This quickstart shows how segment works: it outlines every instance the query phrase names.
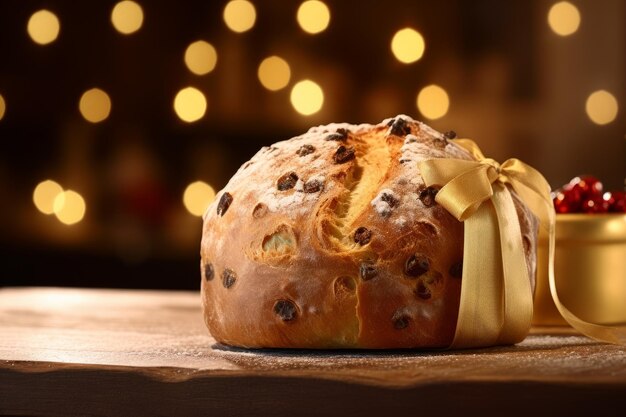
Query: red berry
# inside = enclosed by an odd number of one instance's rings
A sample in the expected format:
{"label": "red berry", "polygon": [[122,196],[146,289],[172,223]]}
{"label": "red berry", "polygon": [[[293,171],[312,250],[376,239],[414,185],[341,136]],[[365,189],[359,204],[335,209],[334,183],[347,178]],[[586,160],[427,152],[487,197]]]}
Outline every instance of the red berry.
{"label": "red berry", "polygon": [[609,203],[601,197],[594,197],[585,199],[582,203],[581,208],[583,213],[591,214],[604,213],[608,212],[609,207]]}
{"label": "red berry", "polygon": [[577,190],[580,194],[581,200],[589,199],[602,196],[602,192],[603,186],[601,182],[596,178],[592,176],[579,176],[571,180],[569,184],[572,188],[572,190]]}
{"label": "red berry", "polygon": [[563,192],[565,195],[572,212],[580,212],[583,198],[581,189],[571,184],[566,184],[563,188]]}
{"label": "red berry", "polygon": [[580,211],[581,202],[580,191],[574,188],[568,184],[564,187],[552,193],[553,202],[557,213],[574,213]]}
{"label": "red berry", "polygon": [[553,202],[556,213],[571,213],[572,210],[569,204],[563,191],[558,190],[552,193]]}
{"label": "red berry", "polygon": [[621,191],[613,191],[611,192],[607,192],[603,194],[603,199],[608,205],[608,211],[611,212],[623,213],[626,212],[626,193]]}
{"label": "red berry", "polygon": [[612,192],[608,191],[603,194],[603,200],[605,200],[609,205],[609,210],[616,202],[616,197],[615,192]]}

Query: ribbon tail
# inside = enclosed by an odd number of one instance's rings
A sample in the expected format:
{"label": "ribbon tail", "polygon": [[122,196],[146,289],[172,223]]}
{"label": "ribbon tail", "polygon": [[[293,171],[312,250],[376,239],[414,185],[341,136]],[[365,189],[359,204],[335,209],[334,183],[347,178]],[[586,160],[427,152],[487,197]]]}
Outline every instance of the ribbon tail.
{"label": "ribbon tail", "polygon": [[502,273],[502,257],[498,248],[499,232],[492,201],[488,200],[481,204],[473,215],[464,221],[464,256],[460,303],[456,330],[454,340],[448,349],[480,347],[495,345],[498,340],[503,324]]}
{"label": "ribbon tail", "polygon": [[465,348],[518,343],[526,337],[531,325],[533,310],[532,292],[523,247],[519,222],[512,198],[506,186],[494,183],[494,196],[479,207],[473,215],[465,220],[464,241],[464,259],[460,306],[455,337],[450,348]]}
{"label": "ribbon tail", "polygon": [[574,329],[587,336],[603,342],[622,345],[626,345],[626,326],[622,325],[601,325],[588,322],[579,318],[563,305],[558,296],[554,271],[555,239],[555,224],[554,213],[552,213],[550,224],[549,237],[548,258],[548,273],[550,290],[554,302],[558,310],[562,316]]}
{"label": "ribbon tail", "polygon": [[500,244],[502,253],[504,305],[504,324],[497,344],[513,344],[523,341],[530,330],[533,313],[533,295],[523,246],[521,229],[511,194],[507,187],[498,183],[493,183],[494,193],[492,198],[498,221],[500,233]]}

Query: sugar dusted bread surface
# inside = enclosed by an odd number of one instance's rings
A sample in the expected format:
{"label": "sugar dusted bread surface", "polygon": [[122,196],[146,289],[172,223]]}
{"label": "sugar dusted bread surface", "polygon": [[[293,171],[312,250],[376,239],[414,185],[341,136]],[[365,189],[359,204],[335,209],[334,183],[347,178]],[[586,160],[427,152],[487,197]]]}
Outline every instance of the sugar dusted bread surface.
{"label": "sugar dusted bread surface", "polygon": [[[433,200],[438,189],[425,187],[417,166],[418,161],[431,158],[473,159],[467,152],[430,127],[401,114],[376,125],[333,124],[311,128],[307,133],[262,149],[239,169],[205,212],[201,247],[202,295],[204,318],[210,332],[219,343],[244,347],[318,348],[390,348],[445,347],[452,341],[458,312],[461,283],[460,270],[463,258],[463,225]],[[534,284],[537,221],[514,194],[522,231],[528,268]]]}

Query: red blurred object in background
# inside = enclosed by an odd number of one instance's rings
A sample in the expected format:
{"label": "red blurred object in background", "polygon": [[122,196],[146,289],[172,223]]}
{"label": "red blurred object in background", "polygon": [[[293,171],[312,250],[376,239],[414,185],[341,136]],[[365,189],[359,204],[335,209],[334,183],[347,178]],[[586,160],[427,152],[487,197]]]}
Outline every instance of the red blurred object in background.
{"label": "red blurred object in background", "polygon": [[580,199],[575,198],[575,194],[571,193],[570,190],[561,189],[553,192],[553,201],[556,212],[561,214],[568,213],[572,213],[577,212],[580,205]]}
{"label": "red blurred object in background", "polygon": [[576,192],[580,197],[580,212],[591,214],[600,213],[606,213],[608,210],[609,204],[602,198],[603,184],[595,177],[589,175],[576,177],[569,182],[572,192]]}
{"label": "red blurred object in background", "polygon": [[598,179],[589,175],[576,177],[570,181],[569,185],[573,192],[577,192],[579,194],[581,201],[588,199],[592,199],[598,197],[602,198],[603,185]]}
{"label": "red blurred object in background", "polygon": [[595,196],[594,197],[588,198],[584,200],[581,205],[581,211],[584,213],[591,214],[604,213],[608,212],[609,207],[609,203],[601,197]]}
{"label": "red blurred object in background", "polygon": [[626,213],[626,193],[622,191],[613,191],[611,192],[605,192],[603,195],[603,199],[608,205],[608,211],[618,213]]}
{"label": "red blurred object in background", "polygon": [[553,201],[556,212],[561,214],[582,212],[589,213],[597,213],[605,206],[602,202],[602,191],[603,185],[598,179],[592,176],[587,175],[576,177],[562,188],[553,193]]}
{"label": "red blurred object in background", "polygon": [[603,192],[603,184],[595,177],[589,175],[574,177],[568,184],[552,193],[552,198],[556,213],[585,213],[589,214],[606,213],[610,212],[615,213],[626,213],[626,193],[622,191]]}

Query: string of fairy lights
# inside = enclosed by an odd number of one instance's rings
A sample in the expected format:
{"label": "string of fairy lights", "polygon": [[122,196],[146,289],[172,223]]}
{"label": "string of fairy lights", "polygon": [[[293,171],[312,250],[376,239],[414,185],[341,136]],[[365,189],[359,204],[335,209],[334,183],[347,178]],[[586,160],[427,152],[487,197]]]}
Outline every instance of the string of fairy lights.
{"label": "string of fairy lights", "polygon": [[[284,57],[273,55],[263,59],[258,66],[257,75],[259,83],[270,92],[278,91],[288,87],[291,82],[290,102],[294,110],[303,116],[313,115],[321,110],[324,104],[324,89],[320,83],[310,79],[293,80],[290,65]],[[68,225],[76,224],[82,220],[86,211],[86,202],[78,192],[63,188],[59,183],[52,180],[45,180],[37,185],[33,193],[33,202],[40,212],[49,215],[54,214],[59,221]],[[416,28],[406,27],[398,29],[391,38],[389,45],[391,54],[401,63],[412,66],[426,54],[426,40]],[[173,111],[183,122],[193,123],[202,119],[208,110],[209,102],[204,92],[194,86],[187,86],[176,93],[173,102]],[[218,50],[208,40],[199,39],[186,46],[183,56],[184,64],[190,72],[198,76],[210,74],[218,64]],[[308,0],[301,3],[297,10],[296,19],[300,27],[304,32],[313,36],[326,30],[331,23],[331,10],[322,0]],[[575,5],[567,1],[560,1],[551,6],[547,14],[547,24],[556,35],[566,38],[577,32],[581,24],[581,14]],[[37,10],[29,17],[26,29],[32,41],[40,45],[47,45],[57,40],[61,31],[61,23],[55,12],[48,10]],[[443,117],[449,112],[450,98],[445,88],[439,85],[432,84],[419,89],[415,101],[417,109],[424,117],[433,120]],[[101,123],[109,117],[112,107],[111,97],[103,90],[95,87],[84,92],[78,100],[78,109],[83,118],[92,124]],[[257,18],[255,5],[250,0],[231,0],[225,4],[222,17],[226,26],[235,33],[243,34],[254,27]],[[144,19],[143,9],[136,1],[125,0],[117,3],[112,9],[110,19],[114,29],[124,35],[131,35],[141,29]],[[618,102],[614,95],[605,89],[590,93],[585,103],[586,114],[593,123],[603,125],[613,122],[617,118]],[[193,215],[200,217],[215,196],[215,191],[207,182],[197,181],[188,185],[184,191],[182,201],[187,210]],[[0,93],[0,121],[5,115],[8,105],[4,97]]]}

